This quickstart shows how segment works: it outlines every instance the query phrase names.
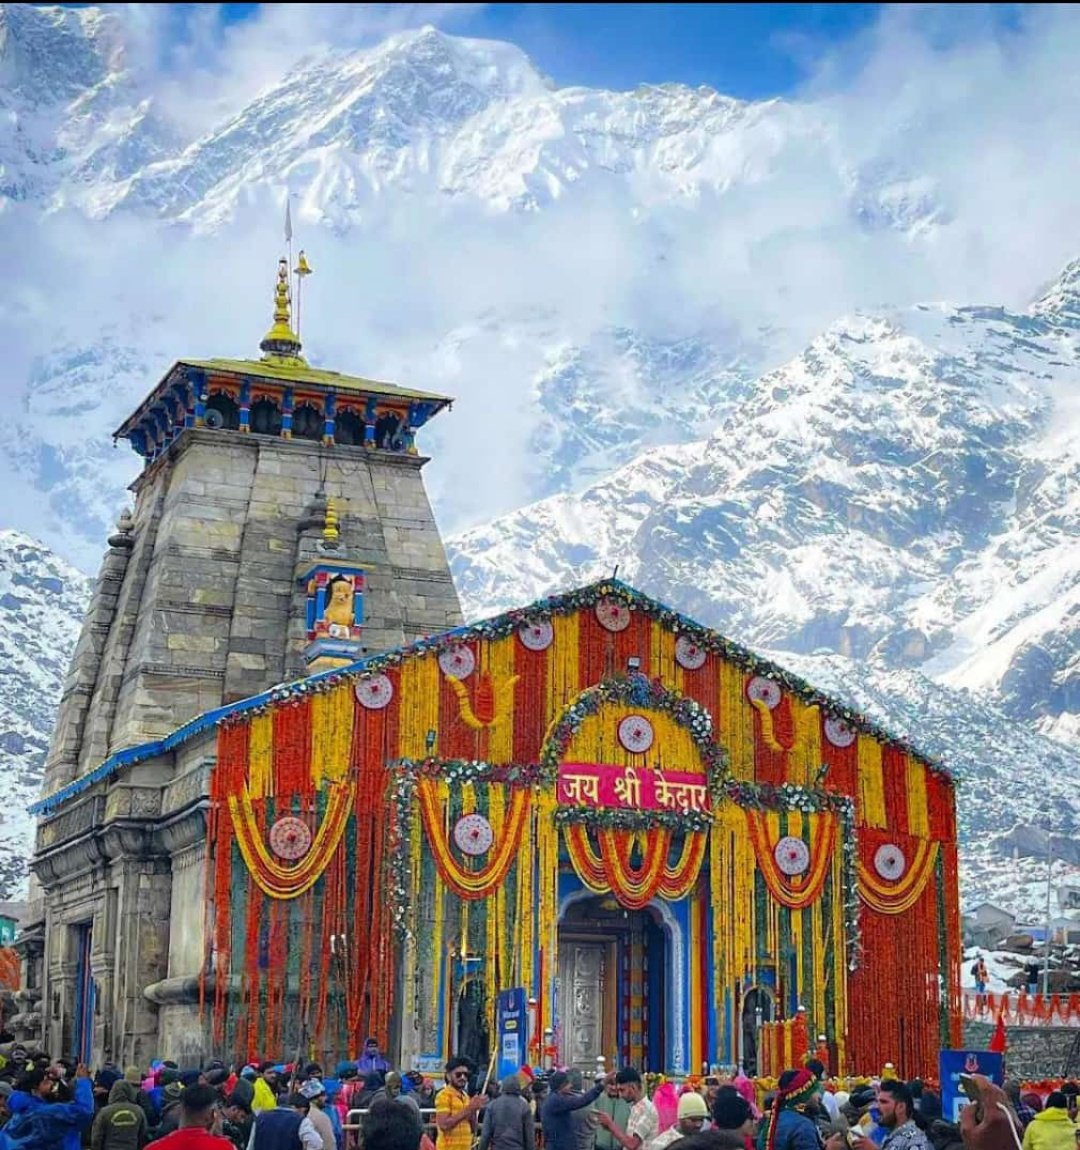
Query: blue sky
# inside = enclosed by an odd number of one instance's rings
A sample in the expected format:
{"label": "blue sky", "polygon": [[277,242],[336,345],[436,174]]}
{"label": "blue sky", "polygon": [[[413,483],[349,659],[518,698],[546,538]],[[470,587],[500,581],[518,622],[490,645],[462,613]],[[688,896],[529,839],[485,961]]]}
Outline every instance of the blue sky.
{"label": "blue sky", "polygon": [[[446,22],[448,29],[463,34],[507,40],[519,45],[560,86],[578,84],[619,89],[632,88],[643,82],[679,81],[691,85],[707,84],[737,98],[759,98],[787,94],[800,84],[813,60],[842,44],[875,21],[880,4],[512,4],[496,4]],[[258,10],[257,4],[223,5],[225,22],[240,24]]]}

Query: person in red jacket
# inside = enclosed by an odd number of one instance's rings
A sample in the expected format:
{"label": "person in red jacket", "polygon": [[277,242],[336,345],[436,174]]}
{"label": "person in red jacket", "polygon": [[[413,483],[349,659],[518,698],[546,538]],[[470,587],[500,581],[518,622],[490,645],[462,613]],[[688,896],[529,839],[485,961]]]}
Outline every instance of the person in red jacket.
{"label": "person in red jacket", "polygon": [[185,1088],[181,1094],[179,1128],[154,1143],[158,1150],[235,1150],[231,1141],[221,1135],[222,1126],[220,1113],[217,1108],[217,1093],[209,1086],[194,1085]]}

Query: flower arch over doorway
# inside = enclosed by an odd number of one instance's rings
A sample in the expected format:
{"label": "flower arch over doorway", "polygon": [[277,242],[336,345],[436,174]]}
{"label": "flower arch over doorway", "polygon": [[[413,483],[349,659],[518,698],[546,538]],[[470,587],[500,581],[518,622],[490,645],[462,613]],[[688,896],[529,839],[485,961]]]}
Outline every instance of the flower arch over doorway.
{"label": "flower arch over doorway", "polygon": [[555,820],[560,827],[570,861],[580,880],[593,894],[611,894],[626,910],[640,910],[660,898],[675,902],[690,894],[700,874],[712,819],[710,798],[727,779],[727,755],[712,739],[712,717],[699,703],[641,675],[607,679],[583,692],[567,706],[550,729],[541,756],[542,767],[556,785]]}

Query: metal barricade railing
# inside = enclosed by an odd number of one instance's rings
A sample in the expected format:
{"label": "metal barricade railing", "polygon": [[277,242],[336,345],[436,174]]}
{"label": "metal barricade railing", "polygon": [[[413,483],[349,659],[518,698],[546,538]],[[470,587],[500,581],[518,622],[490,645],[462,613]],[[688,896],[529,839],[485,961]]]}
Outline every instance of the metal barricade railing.
{"label": "metal barricade railing", "polygon": [[[356,1136],[361,1128],[363,1119],[370,1111],[369,1107],[362,1109],[349,1109],[346,1114],[346,1120],[343,1124],[347,1146],[354,1146],[356,1142]],[[420,1112],[422,1125],[425,1133],[434,1141],[436,1132],[435,1119],[436,1110],[432,1107],[427,1108],[421,1107]]]}

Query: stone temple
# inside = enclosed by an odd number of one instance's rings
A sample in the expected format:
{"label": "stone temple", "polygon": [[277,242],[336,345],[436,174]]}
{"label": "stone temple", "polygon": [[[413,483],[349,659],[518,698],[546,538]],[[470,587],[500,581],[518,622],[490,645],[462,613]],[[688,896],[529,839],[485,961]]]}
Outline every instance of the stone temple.
{"label": "stone temple", "polygon": [[[451,402],[445,397],[309,367],[290,323],[288,272],[282,260],[276,285],[274,321],[255,360],[178,361],[116,432],[144,458],[145,468],[132,486],[136,503],[111,537],[64,689],[45,771],[44,795],[103,776],[67,800],[55,800],[39,827],[33,867],[32,918],[24,930],[25,978],[23,1033],[56,1052],[152,1054],[172,1012],[185,1011],[202,966],[203,897],[202,871],[211,744],[179,745],[169,738],[193,718],[301,675],[452,627],[461,621],[460,608],[422,477],[414,432]],[[351,619],[309,629],[309,614],[334,580],[348,586]],[[127,749],[149,743],[157,752],[114,775]]]}
{"label": "stone temple", "polygon": [[[912,745],[748,649],[610,578],[465,627],[422,479],[414,435],[449,399],[309,367],[291,325],[288,263],[282,263],[261,360],[179,361],[117,432],[145,459],[132,513],[113,534],[65,688],[47,766],[33,861],[33,922],[20,939],[24,976],[17,1036],[92,1061],[288,1059],[299,1050],[333,1063],[375,1035],[399,1066],[435,1071],[453,1051],[499,1066],[623,1063],[682,1076],[721,1063],[773,1074],[814,1048],[840,1073],[875,1073],[888,1061],[905,1077],[935,1073],[938,1048],[960,1042],[956,794],[951,776]],[[883,986],[902,1010],[881,1009]]]}

